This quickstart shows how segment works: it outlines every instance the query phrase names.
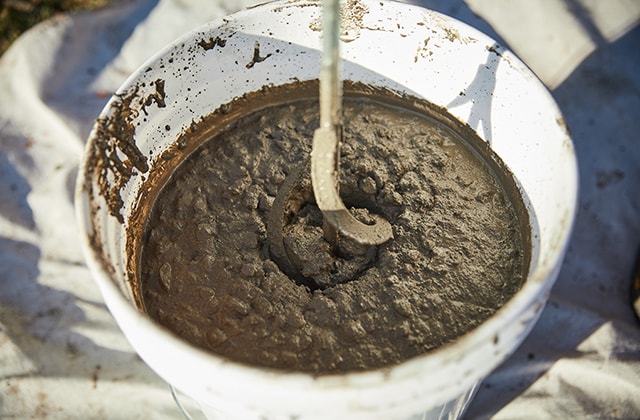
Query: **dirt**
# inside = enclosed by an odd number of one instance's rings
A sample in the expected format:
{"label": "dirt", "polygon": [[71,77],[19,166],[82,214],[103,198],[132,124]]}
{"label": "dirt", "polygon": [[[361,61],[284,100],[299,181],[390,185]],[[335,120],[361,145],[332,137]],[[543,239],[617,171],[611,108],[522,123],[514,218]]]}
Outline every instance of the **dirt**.
{"label": "dirt", "polygon": [[139,264],[136,268],[143,305],[149,315],[195,345],[241,363],[278,369],[324,374],[368,370],[389,366],[450,343],[487,319],[520,289],[529,263],[526,211],[517,196],[515,184],[500,162],[481,141],[464,131],[465,141],[451,129],[446,115],[444,125],[414,110],[426,108],[406,99],[404,109],[377,95],[353,96],[345,98],[340,191],[344,201],[364,222],[372,212],[392,222],[394,239],[377,247],[351,248],[337,255],[323,238],[322,216],[314,202],[307,170],[297,181],[283,217],[282,239],[288,261],[306,282],[285,273],[274,257],[267,235],[270,211],[283,182],[308,158],[313,131],[318,125],[317,97],[262,108],[234,120],[186,158],[142,209],[148,221],[136,245]]}

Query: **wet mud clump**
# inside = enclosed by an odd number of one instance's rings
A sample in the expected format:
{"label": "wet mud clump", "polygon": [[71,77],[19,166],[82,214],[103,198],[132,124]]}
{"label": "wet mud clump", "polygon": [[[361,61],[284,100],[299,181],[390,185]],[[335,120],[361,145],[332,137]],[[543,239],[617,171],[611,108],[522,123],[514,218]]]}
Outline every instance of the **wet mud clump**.
{"label": "wet mud clump", "polygon": [[314,201],[308,170],[299,177],[283,214],[282,241],[289,261],[313,288],[287,275],[273,258],[268,238],[269,216],[281,185],[309,156],[314,129],[318,126],[317,97],[271,105],[236,119],[186,157],[161,186],[148,208],[148,220],[138,244],[137,280],[142,303],[150,316],[188,341],[234,361],[277,369],[325,374],[368,370],[392,365],[449,343],[481,324],[521,288],[530,261],[523,210],[512,179],[502,172],[496,156],[478,154],[483,148],[479,139],[464,140],[446,126],[413,110],[398,107],[374,97],[350,96],[345,98],[340,190],[344,201],[364,223],[372,212],[381,215],[392,224],[394,239],[376,247],[336,254],[323,237],[322,216]]}

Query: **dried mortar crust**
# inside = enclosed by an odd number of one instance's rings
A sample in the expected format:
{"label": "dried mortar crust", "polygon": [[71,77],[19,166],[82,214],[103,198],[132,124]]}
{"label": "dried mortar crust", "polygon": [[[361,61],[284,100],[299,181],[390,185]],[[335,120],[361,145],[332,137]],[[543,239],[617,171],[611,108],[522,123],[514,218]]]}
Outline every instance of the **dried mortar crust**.
{"label": "dried mortar crust", "polygon": [[[122,190],[133,177],[146,174],[150,168],[147,158],[140,150],[135,142],[136,120],[141,113],[147,114],[147,107],[154,104],[159,108],[165,108],[165,79],[158,78],[153,81],[134,85],[127,91],[116,94],[110,104],[108,112],[97,120],[89,145],[91,151],[85,163],[84,172],[84,181],[80,186],[87,195],[93,199],[89,200],[88,209],[90,218],[95,221],[102,206],[97,199],[98,195],[102,197],[107,210],[120,224],[124,224]],[[114,275],[114,267],[102,251],[104,240],[104,233],[97,225],[93,225],[89,237],[90,246],[100,260],[103,269]]]}
{"label": "dried mortar crust", "polygon": [[308,176],[299,184],[296,210],[288,214],[283,238],[292,261],[307,275],[325,286],[313,291],[288,278],[270,257],[266,223],[274,198],[287,176],[308,156],[314,129],[318,126],[317,83],[299,82],[288,86],[262,89],[228,104],[194,125],[174,150],[165,153],[164,164],[156,163],[149,176],[156,188],[146,189],[130,225],[129,246],[141,306],[150,316],[188,341],[239,363],[322,375],[387,367],[450,343],[488,318],[519,290],[528,270],[530,245],[527,213],[513,179],[487,145],[443,110],[421,101],[359,84],[346,84],[340,186],[344,201],[366,219],[367,210],[380,214],[393,224],[394,239],[370,251],[366,258],[347,260],[334,255],[322,237],[322,216],[315,205]]}
{"label": "dried mortar crust", "polygon": [[[146,94],[142,92],[139,85],[134,86],[129,92],[117,95],[111,105],[109,114],[97,120],[93,142],[93,153],[87,165],[86,171],[88,180],[96,180],[99,194],[103,196],[110,214],[118,219],[120,223],[125,222],[121,213],[124,203],[120,195],[121,191],[132,176],[146,173],[149,169],[147,159],[138,148],[135,142],[135,125],[134,121],[140,112],[147,114],[146,107],[155,103],[160,109],[166,106],[164,89],[165,81],[160,79],[150,82],[150,86],[154,91]],[[84,187],[90,192],[91,185]]]}

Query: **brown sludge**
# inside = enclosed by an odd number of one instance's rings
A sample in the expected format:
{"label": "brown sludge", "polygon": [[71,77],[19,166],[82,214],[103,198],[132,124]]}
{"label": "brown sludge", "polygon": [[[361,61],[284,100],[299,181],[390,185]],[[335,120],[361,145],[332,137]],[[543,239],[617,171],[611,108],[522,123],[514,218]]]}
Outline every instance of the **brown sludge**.
{"label": "brown sludge", "polygon": [[288,256],[306,278],[312,279],[320,287],[313,291],[288,278],[270,258],[266,224],[273,200],[286,177],[308,156],[313,132],[318,124],[317,98],[270,106],[239,118],[192,153],[174,172],[154,201],[139,249],[138,280],[143,303],[149,315],[190,342],[228,358],[246,364],[321,374],[366,370],[389,366],[451,342],[487,319],[520,289],[530,259],[522,206],[509,175],[495,175],[501,166],[494,156],[479,157],[480,144],[472,148],[446,127],[415,112],[379,101],[372,97],[345,97],[340,191],[347,206],[354,206],[364,222],[368,212],[378,213],[393,224],[394,240],[346,259],[334,256],[323,238],[321,213],[314,204],[309,177],[302,177],[283,234]]}

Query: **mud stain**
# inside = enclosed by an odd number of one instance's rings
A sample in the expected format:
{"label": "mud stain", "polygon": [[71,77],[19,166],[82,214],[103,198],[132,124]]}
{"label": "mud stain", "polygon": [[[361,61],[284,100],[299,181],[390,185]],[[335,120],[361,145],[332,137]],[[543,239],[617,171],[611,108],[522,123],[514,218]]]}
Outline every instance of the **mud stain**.
{"label": "mud stain", "polygon": [[145,173],[149,170],[147,159],[136,146],[134,137],[135,133],[134,119],[139,115],[133,104],[134,99],[138,97],[139,85],[126,94],[116,95],[116,99],[112,104],[109,115],[97,120],[96,129],[93,145],[95,149],[88,162],[88,173],[93,174],[86,179],[96,179],[100,195],[105,199],[110,214],[118,219],[119,223],[125,223],[121,213],[123,202],[120,193],[124,186],[136,172]]}
{"label": "mud stain", "polygon": [[251,69],[249,68],[253,68],[255,64],[260,63],[272,56],[272,53],[268,53],[267,55],[263,56],[260,55],[260,43],[256,41],[254,45],[253,55],[252,60],[248,63],[246,64],[246,68]]}
{"label": "mud stain", "polygon": [[222,48],[226,46],[226,40],[219,37],[214,38],[210,37],[209,40],[202,39],[198,44],[201,47],[206,51],[210,50],[218,46]]}

